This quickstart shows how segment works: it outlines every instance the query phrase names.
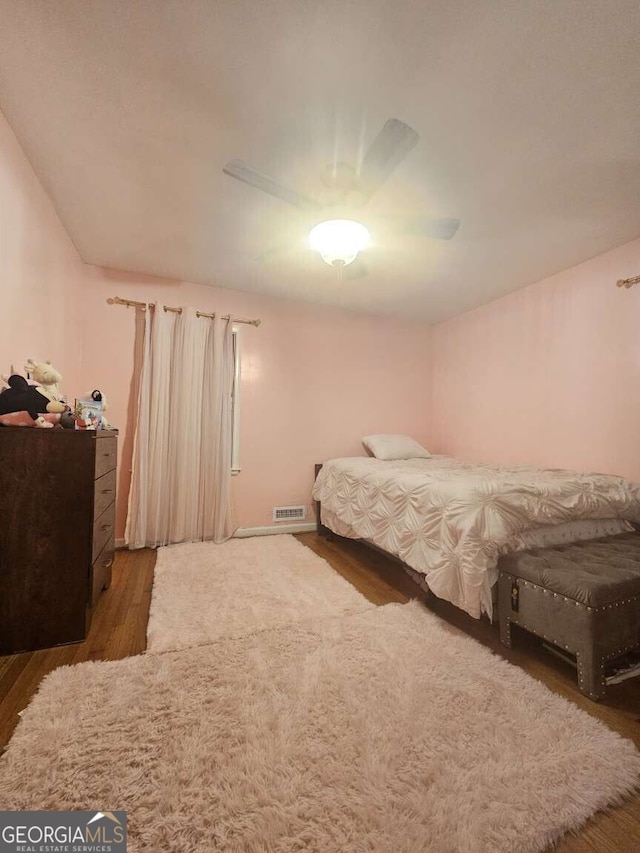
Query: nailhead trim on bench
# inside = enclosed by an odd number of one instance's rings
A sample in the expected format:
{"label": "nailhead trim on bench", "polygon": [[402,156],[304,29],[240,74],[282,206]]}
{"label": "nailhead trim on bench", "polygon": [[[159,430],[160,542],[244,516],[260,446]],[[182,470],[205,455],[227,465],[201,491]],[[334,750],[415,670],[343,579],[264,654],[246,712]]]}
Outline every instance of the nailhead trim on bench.
{"label": "nailhead trim on bench", "polygon": [[[630,604],[640,600],[640,595],[599,607],[593,607],[582,603],[541,586],[506,572],[499,572],[500,576],[504,576],[507,580],[512,581],[516,580],[521,582],[523,586],[540,592],[544,595],[549,595],[555,598],[561,597],[566,603],[572,603],[580,609],[595,613],[606,610],[610,610],[623,604]],[[535,629],[528,626],[518,618],[514,619],[508,618],[506,624],[506,636],[509,646],[511,645],[511,628],[512,622],[522,628],[576,655],[576,659],[579,685],[582,691],[592,698],[597,699],[598,695],[584,690],[583,667],[580,654],[558,640],[540,633]],[[604,663],[629,651],[639,648],[640,642],[636,642],[601,657],[598,669],[601,678],[600,685],[606,689],[605,668]]]}
{"label": "nailhead trim on bench", "polygon": [[565,602],[571,602],[581,609],[585,609],[589,612],[598,612],[620,606],[622,604],[629,604],[640,600],[640,595],[633,596],[629,598],[598,607],[593,607],[582,603],[578,601],[565,596],[529,581],[524,580],[518,576],[512,575],[506,572],[500,572],[500,575],[504,575],[508,579],[521,581],[524,587],[530,587],[541,592],[546,595],[551,595],[555,598],[562,597]]}

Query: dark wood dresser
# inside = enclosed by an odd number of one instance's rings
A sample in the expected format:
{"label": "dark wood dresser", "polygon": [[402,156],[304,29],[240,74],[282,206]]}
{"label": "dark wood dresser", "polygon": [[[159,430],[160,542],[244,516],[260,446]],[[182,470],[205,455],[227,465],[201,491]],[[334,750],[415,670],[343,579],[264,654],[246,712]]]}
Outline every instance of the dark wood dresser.
{"label": "dark wood dresser", "polygon": [[102,590],[110,584],[114,545],[117,446],[117,433],[113,431],[81,431],[14,427],[0,429],[0,654],[28,651],[83,640],[89,627],[92,607]]}

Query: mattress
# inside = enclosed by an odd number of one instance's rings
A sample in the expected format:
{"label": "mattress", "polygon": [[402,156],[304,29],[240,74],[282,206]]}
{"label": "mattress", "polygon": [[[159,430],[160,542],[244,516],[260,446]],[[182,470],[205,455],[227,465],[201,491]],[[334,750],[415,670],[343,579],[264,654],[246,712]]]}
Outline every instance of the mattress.
{"label": "mattress", "polygon": [[528,467],[510,467],[464,462],[445,456],[433,456],[427,459],[385,461],[364,457],[331,460],[323,465],[314,486],[313,497],[322,503],[322,522],[337,534],[367,540],[400,559],[423,576],[431,591],[477,618],[484,612],[492,616],[491,587],[496,578],[496,564],[502,554],[534,546],[590,538],[630,530],[633,523],[640,523],[640,486],[613,475]]}

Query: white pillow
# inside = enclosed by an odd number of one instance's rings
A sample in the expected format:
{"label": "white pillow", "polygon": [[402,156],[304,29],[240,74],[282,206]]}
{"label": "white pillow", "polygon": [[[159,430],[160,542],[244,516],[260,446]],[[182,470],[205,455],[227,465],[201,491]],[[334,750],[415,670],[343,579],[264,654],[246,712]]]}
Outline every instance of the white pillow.
{"label": "white pillow", "polygon": [[386,461],[393,460],[403,460],[417,458],[428,458],[431,454],[414,439],[405,435],[372,435],[363,437],[362,442],[364,446],[375,458]]}

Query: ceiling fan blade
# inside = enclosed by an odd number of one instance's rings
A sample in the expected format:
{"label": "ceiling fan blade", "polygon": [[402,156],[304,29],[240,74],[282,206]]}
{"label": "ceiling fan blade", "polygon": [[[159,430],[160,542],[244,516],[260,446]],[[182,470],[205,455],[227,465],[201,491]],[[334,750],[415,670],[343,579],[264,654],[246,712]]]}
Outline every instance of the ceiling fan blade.
{"label": "ceiling fan blade", "polygon": [[412,128],[400,120],[393,118],[387,121],[375,139],[364,157],[358,181],[358,187],[370,196],[389,177],[392,172],[415,146],[419,140],[419,134]]}
{"label": "ceiling fan blade", "polygon": [[369,271],[365,262],[360,255],[352,263],[342,267],[342,278],[351,280],[361,278],[367,276]]}
{"label": "ceiling fan blade", "polygon": [[254,255],[252,258],[256,263],[270,263],[286,257],[290,250],[290,246],[283,244],[279,244],[270,247],[259,254]]}
{"label": "ceiling fan blade", "polygon": [[402,230],[406,234],[418,235],[434,239],[449,240],[455,235],[460,225],[460,220],[455,218],[436,218],[425,216],[416,216],[405,219]]}
{"label": "ceiling fan blade", "polygon": [[315,259],[317,253],[311,250],[309,246],[305,244],[287,242],[274,245],[258,254],[252,256],[254,262],[267,265],[273,263],[277,263],[287,261]]}
{"label": "ceiling fan blade", "polygon": [[319,207],[313,200],[294,191],[277,181],[259,172],[241,160],[230,160],[223,168],[223,172],[229,176],[299,207]]}

